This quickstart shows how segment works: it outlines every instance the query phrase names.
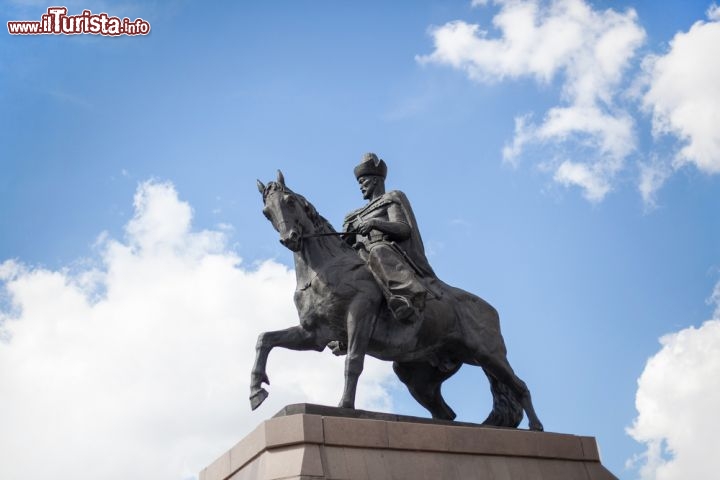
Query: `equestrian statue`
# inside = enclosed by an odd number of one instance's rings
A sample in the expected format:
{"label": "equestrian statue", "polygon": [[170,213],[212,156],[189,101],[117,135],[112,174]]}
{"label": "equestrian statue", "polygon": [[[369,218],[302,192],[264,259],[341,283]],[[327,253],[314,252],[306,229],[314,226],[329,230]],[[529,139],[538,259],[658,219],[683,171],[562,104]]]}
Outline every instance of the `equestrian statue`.
{"label": "equestrian statue", "polygon": [[415,399],[437,419],[452,420],[457,416],[441,396],[441,384],[466,364],[481,367],[488,378],[493,398],[493,408],[483,424],[516,428],[526,413],[530,430],[543,430],[543,425],[535,412],[528,387],[514,372],[509,363],[496,309],[480,297],[445,283],[438,278],[429,264],[413,211],[406,196],[400,191],[385,191],[387,164],[373,153],[367,153],[354,171],[366,204],[346,216],[342,232],[337,232],[309,201],[288,187],[280,171],[275,182],[257,184],[263,200],[263,213],[280,235],[280,242],[294,253],[297,286],[294,296],[300,324],[281,330],[261,333],[257,341],[255,362],[251,373],[250,398],[252,410],[256,409],[269,395],[262,383],[270,384],[265,368],[269,353],[274,347],[321,351],[328,348],[337,355],[345,355],[345,383],[339,407],[354,408],[357,385],[366,355],[393,362],[394,371]]}

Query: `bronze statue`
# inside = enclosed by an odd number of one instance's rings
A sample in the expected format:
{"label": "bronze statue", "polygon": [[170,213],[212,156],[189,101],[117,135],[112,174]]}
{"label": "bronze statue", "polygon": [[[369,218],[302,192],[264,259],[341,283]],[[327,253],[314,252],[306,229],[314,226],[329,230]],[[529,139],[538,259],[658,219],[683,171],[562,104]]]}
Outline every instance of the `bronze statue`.
{"label": "bronze statue", "polygon": [[441,396],[441,385],[464,364],[480,366],[489,378],[494,407],[484,423],[495,426],[518,427],[525,410],[531,430],[542,430],[543,426],[536,414],[527,385],[515,375],[507,359],[497,311],[481,298],[438,280],[425,256],[422,242],[410,204],[400,191],[385,192],[384,183],[387,167],[375,154],[366,154],[355,174],[368,205],[351,213],[345,220],[345,232],[337,233],[306,199],[288,188],[280,171],[276,181],[258,185],[264,204],[263,212],[280,235],[280,242],[294,252],[297,286],[294,298],[301,324],[283,330],[261,333],[258,338],[255,363],[251,372],[250,396],[251,408],[256,409],[268,395],[261,383],[268,383],[266,364],[270,350],[275,347],[321,351],[329,346],[335,354],[345,354],[345,385],[339,407],[354,408],[356,388],[366,354],[393,362],[394,371],[416,400],[438,419],[452,420],[456,415]]}

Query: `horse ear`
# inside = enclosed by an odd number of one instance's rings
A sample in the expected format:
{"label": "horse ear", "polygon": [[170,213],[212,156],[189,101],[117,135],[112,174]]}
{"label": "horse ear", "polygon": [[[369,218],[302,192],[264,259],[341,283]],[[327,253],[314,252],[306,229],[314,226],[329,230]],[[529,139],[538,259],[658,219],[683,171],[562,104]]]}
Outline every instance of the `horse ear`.
{"label": "horse ear", "polygon": [[257,187],[260,193],[263,194],[265,189],[265,185],[259,180],[257,180]]}
{"label": "horse ear", "polygon": [[277,182],[283,187],[285,187],[285,181],[283,173],[279,170],[277,172]]}

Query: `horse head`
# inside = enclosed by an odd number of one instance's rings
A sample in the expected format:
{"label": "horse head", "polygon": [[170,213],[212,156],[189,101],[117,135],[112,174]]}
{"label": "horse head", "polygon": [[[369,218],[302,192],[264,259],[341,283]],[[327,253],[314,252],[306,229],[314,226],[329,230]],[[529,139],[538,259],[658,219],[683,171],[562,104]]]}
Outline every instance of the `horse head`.
{"label": "horse head", "polygon": [[257,185],[262,196],[264,205],[262,212],[280,235],[280,243],[295,253],[302,248],[303,233],[312,229],[312,223],[309,219],[306,210],[306,200],[301,196],[295,193],[286,186],[283,174],[278,170],[277,180],[266,185],[258,180]]}

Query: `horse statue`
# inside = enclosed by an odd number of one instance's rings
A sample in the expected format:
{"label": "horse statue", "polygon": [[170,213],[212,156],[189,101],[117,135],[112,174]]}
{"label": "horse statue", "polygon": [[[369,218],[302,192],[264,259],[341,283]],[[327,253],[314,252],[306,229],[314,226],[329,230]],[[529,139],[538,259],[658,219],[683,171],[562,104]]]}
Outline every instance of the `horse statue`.
{"label": "horse statue", "polygon": [[300,324],[281,330],[261,333],[258,338],[250,385],[250,403],[254,411],[269,395],[262,385],[270,383],[265,369],[269,353],[274,347],[321,351],[330,346],[334,354],[346,354],[344,389],[338,407],[354,409],[357,384],[366,355],[393,362],[394,371],[415,399],[437,419],[453,420],[456,415],[441,396],[441,384],[458,371],[463,364],[480,366],[488,377],[493,398],[493,409],[482,424],[516,428],[526,412],[530,430],[543,431],[543,426],[535,412],[527,385],[514,373],[507,359],[507,352],[500,329],[498,313],[489,303],[470,293],[440,282],[441,296],[427,299],[422,321],[410,324],[397,321],[387,307],[384,295],[364,261],[309,201],[286,186],[282,173],[278,171],[278,179],[265,185],[258,181],[258,187],[263,199],[263,213],[280,235],[280,242],[294,253],[297,287],[294,296]]}

